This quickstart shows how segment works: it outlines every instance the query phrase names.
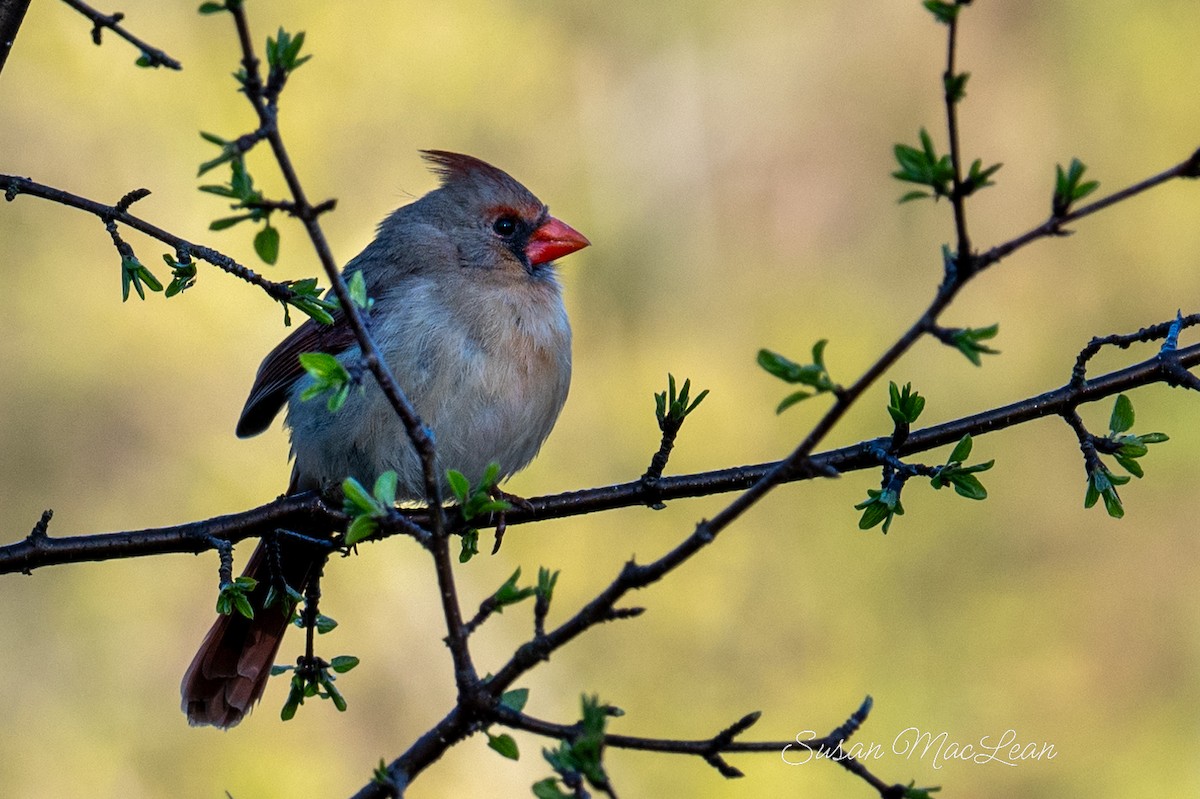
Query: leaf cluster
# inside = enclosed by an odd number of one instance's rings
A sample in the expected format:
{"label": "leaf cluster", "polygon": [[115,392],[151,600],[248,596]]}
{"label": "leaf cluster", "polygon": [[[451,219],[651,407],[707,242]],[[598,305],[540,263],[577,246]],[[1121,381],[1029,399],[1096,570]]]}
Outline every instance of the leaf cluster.
{"label": "leaf cluster", "polygon": [[202,164],[199,170],[200,175],[224,163],[230,163],[231,175],[226,184],[206,184],[199,187],[200,191],[235,200],[229,207],[233,210],[245,210],[246,213],[216,219],[210,223],[209,229],[213,231],[224,230],[246,221],[263,222],[264,226],[256,234],[253,240],[254,249],[262,261],[273,266],[278,260],[280,244],[279,230],[270,224],[270,217],[274,207],[266,201],[261,191],[255,188],[252,177],[246,168],[243,145],[237,141],[228,141],[214,134],[201,132],[204,139],[221,147],[222,151],[219,156]]}
{"label": "leaf cluster", "polygon": [[681,389],[677,392],[675,379],[673,374],[668,373],[668,390],[655,394],[656,414],[660,428],[674,427],[677,429],[688,415],[702,402],[709,393],[708,389],[701,391],[694,399],[690,398],[690,379],[685,379]]}
{"label": "leaf cluster", "polygon": [[1100,185],[1099,181],[1094,180],[1086,181],[1082,180],[1086,167],[1078,158],[1073,158],[1065,171],[1060,164],[1056,166],[1055,186],[1052,201],[1052,215],[1057,218],[1065,216],[1069,211],[1073,204],[1094,192]]}
{"label": "leaf cluster", "polygon": [[[488,729],[484,730],[488,740],[488,746],[506,758],[515,761],[519,760],[520,755],[518,746],[514,738],[506,733],[494,735]],[[499,701],[500,705],[513,712],[520,713],[526,705],[529,695],[529,688],[519,688],[507,691],[502,694]]]}
{"label": "leaf cluster", "polygon": [[963,328],[939,329],[934,332],[938,338],[946,344],[955,348],[976,366],[982,366],[982,354],[999,354],[999,351],[983,343],[994,338],[998,335],[999,327],[998,323],[987,327],[977,328]]}
{"label": "leaf cluster", "polygon": [[370,493],[353,477],[346,478],[342,484],[344,512],[351,518],[344,539],[345,546],[352,546],[369,537],[377,531],[379,520],[389,515],[395,506],[398,478],[396,471],[388,470],[378,476]]}
{"label": "leaf cluster", "polygon": [[305,700],[314,697],[330,700],[339,712],[344,712],[347,708],[346,701],[334,684],[336,678],[334,674],[344,674],[359,665],[360,660],[356,656],[344,655],[333,658],[329,663],[316,659],[316,664],[280,665],[272,666],[271,675],[276,676],[293,670],[288,696],[281,710],[280,716],[283,721],[291,720]]}
{"label": "leaf cluster", "polygon": [[831,379],[824,360],[824,352],[829,340],[823,339],[816,342],[812,349],[812,364],[799,364],[771,350],[761,349],[756,357],[758,365],[772,375],[788,383],[806,386],[810,390],[799,390],[785,397],[776,408],[777,415],[805,399],[825,393],[838,393],[843,389]]}
{"label": "leaf cluster", "polygon": [[[564,741],[555,749],[543,749],[543,756],[558,775],[540,781],[532,786],[533,795],[539,799],[572,799],[580,794],[574,789],[582,787],[580,781],[581,776],[592,788],[611,794],[611,789],[602,762],[605,729],[608,717],[623,715],[623,711],[615,707],[601,704],[597,696],[586,696],[582,697],[582,715],[576,736],[569,741]],[[560,786],[560,779],[564,786],[574,792],[565,792]]]}
{"label": "leaf cluster", "polygon": [[948,485],[953,486],[958,495],[969,499],[982,500],[987,498],[987,491],[975,475],[988,470],[994,466],[994,459],[986,462],[969,466],[964,465],[972,450],[973,442],[970,434],[966,434],[960,440],[943,466],[937,467],[930,479],[934,489],[939,489]]}
{"label": "leaf cluster", "polygon": [[257,587],[258,581],[254,578],[243,575],[236,578],[231,582],[227,582],[221,585],[216,604],[216,612],[222,615],[231,615],[235,610],[240,615],[248,619],[253,619],[255,614],[248,595]]}
{"label": "leaf cluster", "polygon": [[1097,458],[1089,465],[1084,507],[1091,508],[1102,498],[1109,517],[1122,518],[1124,514],[1123,504],[1116,487],[1127,484],[1133,477],[1142,478],[1145,472],[1138,460],[1147,454],[1149,445],[1168,441],[1169,437],[1165,434],[1156,432],[1140,434],[1127,433],[1135,423],[1135,415],[1132,403],[1125,394],[1117,396],[1110,418],[1108,435],[1093,442],[1097,451],[1111,456],[1128,474],[1117,474]]}
{"label": "leaf cluster", "polygon": [[300,393],[301,401],[307,401],[328,393],[327,408],[330,413],[337,412],[344,405],[355,382],[352,376],[342,363],[334,355],[323,352],[309,352],[298,355],[301,364],[313,382]]}
{"label": "leaf cluster", "polygon": [[[452,469],[447,471],[447,483],[457,503],[462,520],[468,524],[475,518],[512,509],[512,505],[506,501],[495,497],[500,474],[500,465],[492,461],[488,466],[478,485],[472,486],[469,480],[462,473]],[[478,553],[478,528],[469,525],[462,535],[462,546],[458,560],[465,563]]]}
{"label": "leaf cluster", "polygon": [[[903,203],[922,198],[952,197],[955,190],[955,173],[952,156],[948,153],[939,155],[928,131],[921,127],[919,132],[920,148],[898,143],[894,147],[894,154],[900,168],[892,176],[900,181],[913,183],[927,187],[930,191],[918,190],[907,193],[898,202]],[[1003,166],[998,163],[985,168],[981,159],[976,159],[971,165],[958,190],[960,196],[965,197],[986,186],[995,185],[989,178]],[[963,74],[953,85],[948,86],[948,91],[962,97],[967,76]]]}

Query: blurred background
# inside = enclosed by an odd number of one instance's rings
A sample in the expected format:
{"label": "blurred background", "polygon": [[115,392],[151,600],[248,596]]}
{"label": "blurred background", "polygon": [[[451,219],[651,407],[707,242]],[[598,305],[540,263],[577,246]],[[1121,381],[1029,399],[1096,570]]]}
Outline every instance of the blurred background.
{"label": "blurred background", "polygon": [[[247,5],[258,44],[280,27],[306,31],[310,60],[282,95],[281,126],[310,197],[339,201],[323,223],[340,261],[360,251],[385,213],[436,185],[416,153],[428,146],[474,153],[510,171],[595,244],[561,264],[576,340],[576,375],[566,410],[537,462],[507,488],[531,496],[636,479],[658,444],[652,397],[671,373],[713,393],[683,430],[668,472],[681,473],[776,459],[789,451],[827,405],[823,399],[774,415],[786,388],[754,365],[759,346],[803,358],[821,337],[834,378],[848,383],[922,311],[940,277],[939,247],[953,235],[947,204],[898,204],[892,148],[926,126],[944,147],[940,89],[945,32],[915,0],[870,3],[700,0],[684,4],[452,0],[339,4],[254,1]],[[685,568],[634,598],[648,613],[589,633],[528,678],[531,714],[571,723],[585,691],[625,708],[613,732],[705,738],[755,708],[765,713],[748,738],[763,740],[832,729],[870,693],[877,707],[858,739],[885,748],[907,727],[971,744],[1015,730],[1018,742],[1052,743],[1056,758],[1004,766],[885,755],[871,765],[884,780],[942,786],[953,797],[1196,796],[1200,789],[1200,558],[1195,515],[1200,399],[1156,387],[1134,394],[1138,431],[1172,435],[1143,461],[1149,476],[1124,488],[1125,520],[1082,509],[1085,473],[1070,429],[1055,419],[976,439],[977,459],[997,459],[983,504],[912,482],[890,535],[858,530],[853,505],[878,483],[877,473],[779,489]],[[178,680],[213,615],[218,561],[212,553],[60,567],[0,579],[0,643],[8,688],[0,717],[0,796],[263,797],[348,795],[446,713],[454,694],[429,558],[401,538],[329,565],[322,609],[343,625],[320,642],[323,655],[358,654],[363,665],[340,681],[350,712],[315,703],[281,724],[282,681],[250,719],[229,733],[188,728],[178,708]],[[7,300],[0,318],[0,544],[22,539],[46,507],[56,510],[50,533],[61,536],[175,524],[255,507],[285,488],[287,443],[281,430],[244,442],[231,433],[260,357],[284,335],[279,307],[255,290],[206,266],[186,295],[120,303],[119,259],[96,218],[24,196],[0,208],[0,262]],[[1006,165],[970,204],[972,237],[981,249],[1021,233],[1047,216],[1055,165],[1079,156],[1107,192],[1173,165],[1200,146],[1195,2],[978,2],[963,14],[960,67],[972,73],[961,118],[965,156]],[[61,3],[34,1],[0,81],[0,169],[108,202],[141,185],[154,191],[134,211],[158,225],[226,252],[278,280],[318,274],[299,227],[283,219],[280,265],[260,265],[247,227],[208,233],[224,202],[197,190],[196,166],[216,153],[197,131],[236,137],[254,124],[231,79],[239,55],[229,18],[196,14],[197,3],[124,2],[129,28],[185,63],[183,73],[135,68],[136,51],[110,35],[93,47],[87,21]],[[999,355],[978,369],[946,347],[925,340],[888,376],[928,395],[924,424],[952,419],[1062,385],[1086,340],[1200,310],[1199,187],[1179,181],[1076,225],[1077,236],[1033,245],[977,280],[943,319],[948,325],[1000,325]],[[561,569],[551,622],[563,619],[613,578],[624,559],[657,557],[730,499],[714,497],[512,529],[502,552],[457,570],[470,609],[515,570]],[[788,766],[776,755],[730,757],[748,776],[727,782],[700,760],[611,751],[606,763],[623,797],[872,796],[872,790],[829,763]],[[504,761],[475,737],[423,774],[409,796],[522,796],[549,771],[539,753],[546,742],[519,733],[520,763]],[[531,629],[527,607],[491,620],[474,642],[480,670],[495,669]],[[889,432],[884,381],[826,442],[833,447]],[[248,161],[268,197],[284,193],[265,152]],[[126,238],[162,279],[161,246],[130,232]],[[1093,430],[1103,432],[1112,403],[1082,409]],[[1149,352],[1100,356],[1096,369],[1113,368]],[[284,644],[283,661],[300,653],[299,635]]]}

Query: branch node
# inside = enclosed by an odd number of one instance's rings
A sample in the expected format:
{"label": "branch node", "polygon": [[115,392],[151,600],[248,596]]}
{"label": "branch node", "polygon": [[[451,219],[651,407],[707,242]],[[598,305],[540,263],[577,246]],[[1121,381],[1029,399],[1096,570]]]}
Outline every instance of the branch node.
{"label": "branch node", "polygon": [[32,529],[29,535],[29,539],[35,543],[48,538],[48,526],[53,514],[53,509],[45,509],[39,520]]}
{"label": "branch node", "polygon": [[126,213],[132,204],[150,195],[151,191],[146,188],[139,188],[130,191],[120,198],[114,207],[118,213],[122,214]]}
{"label": "branch node", "polygon": [[102,31],[106,28],[113,28],[121,22],[125,17],[124,13],[118,11],[109,16],[98,16],[94,20],[91,36],[95,45],[102,45]]}
{"label": "branch node", "polygon": [[1179,174],[1182,177],[1194,179],[1200,177],[1200,149],[1198,149],[1181,165]]}
{"label": "branch node", "polygon": [[829,738],[840,743],[853,736],[861,727],[866,720],[873,707],[873,698],[868,694],[860,706],[843,724],[831,731]]}
{"label": "branch node", "polygon": [[740,778],[745,775],[741,770],[727,763],[720,754],[714,752],[705,754],[703,758],[707,763],[715,768],[721,776],[730,779]]}
{"label": "branch node", "polygon": [[209,540],[214,549],[218,552],[219,558],[219,585],[222,587],[233,583],[233,549],[232,545],[228,540],[210,537]]}
{"label": "branch node", "polygon": [[614,608],[605,615],[603,621],[613,621],[636,618],[642,615],[645,611],[645,607],[631,607],[629,608]]}

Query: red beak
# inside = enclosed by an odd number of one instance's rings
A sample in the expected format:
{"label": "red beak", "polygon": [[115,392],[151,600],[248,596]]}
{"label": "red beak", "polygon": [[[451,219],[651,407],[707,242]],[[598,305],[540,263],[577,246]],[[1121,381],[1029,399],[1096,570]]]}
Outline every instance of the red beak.
{"label": "red beak", "polygon": [[549,217],[543,224],[533,231],[526,246],[525,251],[531,265],[543,264],[577,251],[589,245],[588,239],[567,224],[553,217]]}

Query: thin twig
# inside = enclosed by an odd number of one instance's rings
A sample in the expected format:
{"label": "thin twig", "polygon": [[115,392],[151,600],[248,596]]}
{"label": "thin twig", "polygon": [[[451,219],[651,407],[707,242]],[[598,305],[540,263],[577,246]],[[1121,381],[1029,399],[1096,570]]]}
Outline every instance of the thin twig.
{"label": "thin twig", "polygon": [[277,301],[285,302],[295,295],[286,283],[270,281],[221,252],[182,238],[136,216],[118,205],[108,205],[22,177],[0,174],[0,191],[4,191],[5,199],[11,201],[20,195],[35,197],[87,212],[106,222],[118,223],[138,231],[170,247],[178,254],[189,254],[263,290],[268,296]]}
{"label": "thin twig", "polygon": [[79,0],[62,0],[69,6],[85,16],[93,23],[92,38],[96,45],[101,45],[101,34],[104,29],[110,30],[136,47],[142,54],[141,65],[149,67],[163,66],[175,70],[182,70],[182,64],[164,52],[132,34],[119,24],[124,18],[124,14],[117,12],[107,16]]}
{"label": "thin twig", "polygon": [[965,206],[966,188],[962,179],[961,154],[957,117],[957,109],[958,99],[952,91],[956,76],[955,71],[957,36],[957,15],[953,15],[948,22],[946,70],[943,75],[943,91],[947,122],[950,154],[953,172],[953,186],[950,197],[957,236],[956,265],[960,273],[970,273],[974,271],[970,241],[967,229]]}
{"label": "thin twig", "polygon": [[1035,241],[1044,238],[1062,235],[1064,226],[1140,194],[1176,178],[1195,178],[1200,176],[1200,148],[1179,164],[1089,204],[1083,205],[1060,217],[1052,216],[1045,222],[1012,239],[975,256],[975,271],[981,271]]}

